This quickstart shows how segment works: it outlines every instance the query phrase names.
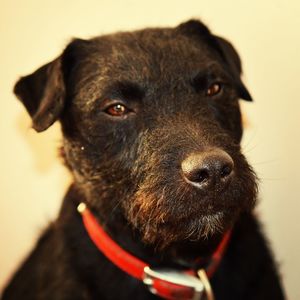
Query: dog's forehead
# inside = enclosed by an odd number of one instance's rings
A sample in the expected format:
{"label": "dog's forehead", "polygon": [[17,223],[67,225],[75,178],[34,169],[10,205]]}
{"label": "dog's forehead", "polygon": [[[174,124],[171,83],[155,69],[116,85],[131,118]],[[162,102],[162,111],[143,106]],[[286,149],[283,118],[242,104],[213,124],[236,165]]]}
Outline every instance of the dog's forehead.
{"label": "dog's forehead", "polygon": [[100,36],[93,39],[89,40],[88,49],[85,53],[85,58],[81,60],[76,72],[75,93],[87,96],[94,93],[95,97],[99,97],[101,93],[102,88],[114,81],[128,81],[136,83],[141,86],[154,87],[158,82],[160,85],[183,79],[187,81],[198,73],[208,68],[213,64],[215,69],[222,69],[222,65],[216,52],[203,40],[197,40],[180,33],[174,29],[167,28],[159,29],[148,29],[131,32],[123,32],[110,35]]}
{"label": "dog's forehead", "polygon": [[[106,60],[106,66],[109,60],[120,72],[124,71],[133,77],[136,69],[139,75],[144,74],[149,77],[154,76],[156,77],[158,72],[162,73],[171,72],[189,72],[202,67],[213,59],[213,55],[205,43],[205,42],[196,41],[171,29],[151,29],[129,33],[122,33],[111,36],[109,40],[111,48],[111,51]],[[98,41],[99,45],[102,40],[101,38]]]}
{"label": "dog's forehead", "polygon": [[[113,78],[120,77],[124,77],[129,80],[146,82],[150,80],[154,80],[165,78],[169,78],[184,75],[193,74],[213,63],[218,63],[218,57],[215,51],[209,47],[205,41],[195,40],[189,37],[179,33],[173,29],[147,29],[133,32],[123,32],[115,34],[98,37],[90,40],[90,47],[92,50],[88,52],[87,59],[85,60],[86,68],[93,71],[103,77]],[[82,75],[86,75],[83,71]]]}

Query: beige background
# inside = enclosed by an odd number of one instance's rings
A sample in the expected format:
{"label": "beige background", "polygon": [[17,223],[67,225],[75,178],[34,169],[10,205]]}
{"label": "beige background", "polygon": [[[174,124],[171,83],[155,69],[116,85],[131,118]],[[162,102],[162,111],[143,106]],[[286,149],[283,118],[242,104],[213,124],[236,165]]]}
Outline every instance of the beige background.
{"label": "beige background", "polygon": [[206,1],[170,1],[155,0],[149,1],[128,0],[124,1],[54,0],[50,1],[28,0],[0,0],[0,100],[0,132],[1,136],[0,157],[1,174],[0,179],[0,238],[1,242],[0,263],[0,288],[32,246],[39,233],[56,214],[70,178],[57,157],[57,148],[60,142],[59,128],[57,124],[45,133],[37,134],[30,129],[30,121],[20,103],[16,101],[11,91],[13,84],[19,75],[25,75],[57,56],[72,36],[86,37],[118,30],[128,30],[146,26],[175,25],[192,17],[201,17],[213,31],[230,39],[239,51],[244,63],[245,80],[255,100],[254,104],[243,104],[244,111],[250,123],[243,140],[244,151],[256,169],[261,179],[261,202],[257,209],[276,254],[287,291],[290,299],[300,299],[299,278],[300,264],[299,260],[300,204],[299,189],[300,155],[300,101],[299,97],[300,63],[300,2],[296,0]]}

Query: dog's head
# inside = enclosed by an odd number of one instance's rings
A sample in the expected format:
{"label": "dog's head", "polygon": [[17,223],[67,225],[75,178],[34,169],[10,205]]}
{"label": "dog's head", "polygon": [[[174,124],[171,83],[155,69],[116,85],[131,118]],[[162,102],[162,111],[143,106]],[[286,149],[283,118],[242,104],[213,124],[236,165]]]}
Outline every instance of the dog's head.
{"label": "dog's head", "polygon": [[162,248],[177,242],[192,240],[198,241],[223,231],[230,227],[242,211],[251,209],[255,201],[257,188],[254,174],[241,153],[239,144],[242,134],[241,118],[238,99],[252,100],[240,78],[241,66],[239,56],[229,42],[212,34],[201,22],[192,20],[175,28],[149,29],[103,36],[88,40],[72,40],[60,57],[28,76],[21,78],[15,87],[15,92],[33,119],[33,127],[38,131],[46,130],[55,120],[60,120],[64,137],[63,147],[66,163],[72,172],[76,183],[85,194],[86,200],[104,222],[121,215],[131,227],[139,232],[144,242]]}

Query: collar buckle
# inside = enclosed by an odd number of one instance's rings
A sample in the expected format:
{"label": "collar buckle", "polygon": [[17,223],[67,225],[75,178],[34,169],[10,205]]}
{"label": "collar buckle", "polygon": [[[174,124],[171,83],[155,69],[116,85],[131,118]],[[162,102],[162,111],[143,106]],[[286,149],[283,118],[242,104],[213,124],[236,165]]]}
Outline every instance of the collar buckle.
{"label": "collar buckle", "polygon": [[144,277],[143,282],[149,289],[152,293],[160,296],[166,299],[175,300],[202,300],[204,299],[203,295],[205,294],[205,286],[201,280],[195,276],[189,274],[184,272],[176,271],[169,269],[151,269],[148,265],[144,269]]}

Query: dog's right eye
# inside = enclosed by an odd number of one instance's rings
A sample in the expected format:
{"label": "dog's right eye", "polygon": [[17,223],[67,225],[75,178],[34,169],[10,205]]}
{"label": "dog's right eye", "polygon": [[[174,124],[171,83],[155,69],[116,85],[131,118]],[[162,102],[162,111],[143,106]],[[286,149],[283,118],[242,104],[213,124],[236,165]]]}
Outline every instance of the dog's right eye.
{"label": "dog's right eye", "polygon": [[117,103],[112,105],[107,108],[106,108],[105,112],[110,115],[116,117],[121,117],[129,113],[130,111],[126,106],[121,103]]}
{"label": "dog's right eye", "polygon": [[221,92],[222,87],[220,83],[214,83],[210,85],[206,90],[206,96],[207,96],[211,97],[216,95]]}

